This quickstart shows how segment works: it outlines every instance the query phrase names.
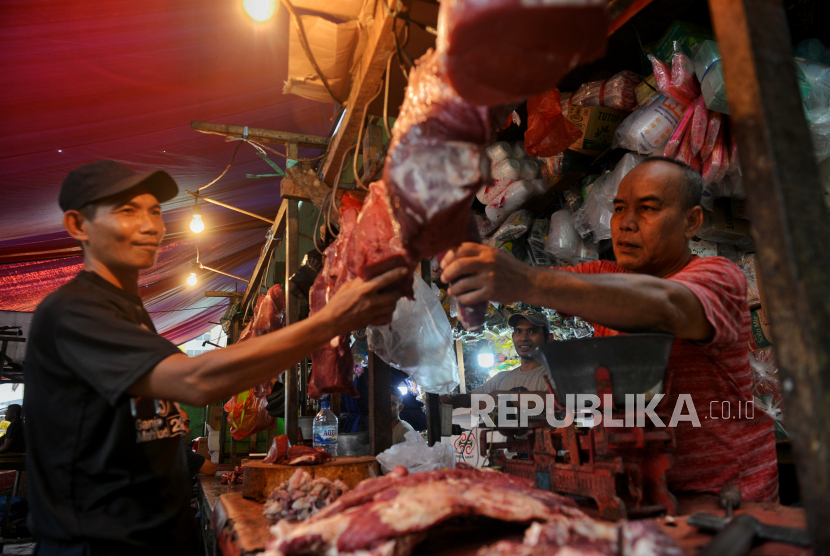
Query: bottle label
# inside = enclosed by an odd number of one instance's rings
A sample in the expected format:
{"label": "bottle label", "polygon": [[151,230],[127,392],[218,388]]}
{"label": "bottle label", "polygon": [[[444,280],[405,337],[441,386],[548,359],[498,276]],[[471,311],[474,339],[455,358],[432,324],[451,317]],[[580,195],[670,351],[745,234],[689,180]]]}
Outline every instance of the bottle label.
{"label": "bottle label", "polygon": [[336,445],[337,441],[337,435],[338,431],[336,426],[323,426],[313,428],[313,447],[323,447]]}

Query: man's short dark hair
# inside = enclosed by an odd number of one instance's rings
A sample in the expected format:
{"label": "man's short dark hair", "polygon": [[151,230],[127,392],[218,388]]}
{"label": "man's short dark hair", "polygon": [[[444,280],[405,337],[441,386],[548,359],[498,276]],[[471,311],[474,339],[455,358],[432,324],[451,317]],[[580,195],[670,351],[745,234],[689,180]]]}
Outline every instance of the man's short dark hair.
{"label": "man's short dark hair", "polygon": [[699,205],[703,190],[704,185],[700,174],[690,166],[680,160],[659,156],[650,156],[639,164],[643,164],[660,161],[670,163],[682,170],[681,184],[683,188],[682,196],[683,210],[688,210]]}
{"label": "man's short dark hair", "polygon": [[11,404],[7,407],[6,416],[10,415],[9,414],[9,413],[13,413],[16,417],[20,417],[22,413],[22,406],[18,404]]}
{"label": "man's short dark hair", "polygon": [[392,386],[391,389],[391,395],[396,397],[397,398],[401,401],[402,404],[403,400],[403,396],[397,386]]}

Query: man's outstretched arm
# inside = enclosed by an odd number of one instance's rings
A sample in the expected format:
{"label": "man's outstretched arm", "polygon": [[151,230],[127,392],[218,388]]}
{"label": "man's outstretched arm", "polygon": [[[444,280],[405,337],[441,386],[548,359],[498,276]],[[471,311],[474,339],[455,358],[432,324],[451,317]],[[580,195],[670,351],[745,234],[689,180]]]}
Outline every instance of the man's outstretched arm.
{"label": "man's outstretched arm", "polygon": [[713,337],[714,329],[707,319],[702,305],[692,291],[676,282],[642,274],[580,274],[528,266],[503,251],[479,244],[465,243],[455,252],[448,253],[442,261],[442,281],[452,284],[449,293],[456,296],[459,302],[467,305],[485,301],[508,303],[520,301],[575,315],[610,328],[623,331],[647,330],[667,332],[684,339],[706,341]]}

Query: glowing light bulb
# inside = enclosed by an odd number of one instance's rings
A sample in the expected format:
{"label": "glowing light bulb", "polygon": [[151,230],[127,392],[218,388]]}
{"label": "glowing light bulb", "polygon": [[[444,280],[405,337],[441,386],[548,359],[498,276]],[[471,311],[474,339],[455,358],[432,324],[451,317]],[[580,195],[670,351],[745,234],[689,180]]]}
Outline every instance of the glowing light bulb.
{"label": "glowing light bulb", "polygon": [[276,10],[277,0],[243,0],[243,6],[247,14],[253,19],[260,22],[267,21],[274,15]]}
{"label": "glowing light bulb", "polygon": [[402,396],[405,396],[408,390],[406,386],[399,386],[397,387],[400,392]]}
{"label": "glowing light bulb", "polygon": [[190,229],[195,233],[199,233],[203,231],[205,227],[205,225],[201,218],[201,214],[194,214],[190,224]]}
{"label": "glowing light bulb", "polygon": [[480,352],[477,357],[479,366],[485,368],[489,368],[493,366],[495,362],[495,357],[493,353],[487,352]]}
{"label": "glowing light bulb", "polygon": [[188,277],[186,281],[187,285],[192,287],[196,285],[197,283],[197,278],[195,273],[191,272]]}

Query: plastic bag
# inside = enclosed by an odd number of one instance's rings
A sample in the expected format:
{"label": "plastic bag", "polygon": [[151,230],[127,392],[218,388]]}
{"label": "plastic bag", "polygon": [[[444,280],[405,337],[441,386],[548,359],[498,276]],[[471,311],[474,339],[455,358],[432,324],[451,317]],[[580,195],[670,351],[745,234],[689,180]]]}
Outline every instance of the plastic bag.
{"label": "plastic bag", "polygon": [[674,20],[657,43],[646,46],[646,50],[651,52],[661,59],[669,59],[673,52],[679,48],[685,53],[690,56],[695,52],[696,47],[704,41],[713,39],[711,31],[700,26],[679,20]]}
{"label": "plastic bag", "polygon": [[602,175],[594,182],[588,191],[583,206],[572,216],[572,221],[576,230],[589,244],[611,238],[610,220],[613,213],[613,200],[616,196],[620,182],[633,168],[647,157],[628,152],[619,162],[613,172]]}
{"label": "plastic bag", "polygon": [[572,264],[576,261],[577,254],[579,250],[581,239],[571,220],[572,216],[570,209],[564,208],[554,213],[551,217],[546,242],[544,248],[545,252],[557,258]]}
{"label": "plastic bag", "polygon": [[655,95],[650,103],[642,106],[625,119],[616,130],[612,148],[622,148],[645,155],[650,155],[662,152],[687,110],[687,106],[662,95]]}
{"label": "plastic bag", "polygon": [[228,415],[229,430],[233,438],[237,440],[241,439],[276,426],[276,418],[269,417],[266,406],[268,402],[265,397],[259,398],[255,396],[254,388],[236,395],[231,398],[224,404],[224,408]]}
{"label": "plastic bag", "polygon": [[816,38],[808,39],[801,42],[796,46],[795,55],[797,57],[816,61],[826,65],[830,65],[830,49],[826,48],[822,42],[822,41]]}
{"label": "plastic bag", "polygon": [[703,146],[706,136],[708,124],[709,114],[702,96],[700,96],[695,101],[693,105],[693,115],[691,129],[691,143],[693,155],[697,155]]}
{"label": "plastic bag", "polygon": [[633,72],[625,70],[604,81],[595,81],[582,84],[570,99],[574,105],[588,105],[601,106],[621,110],[632,110],[637,107],[636,87],[643,81],[641,77]]}
{"label": "plastic bag", "polygon": [[476,223],[477,229],[479,236],[483,238],[486,237],[494,231],[497,227],[497,225],[484,215],[479,214],[475,214],[474,217]]}
{"label": "plastic bag", "polygon": [[494,184],[498,185],[519,179],[521,171],[521,163],[517,160],[512,158],[509,158],[493,163],[491,167],[491,177],[493,178]]}
{"label": "plastic bag", "polygon": [[721,113],[729,113],[726,90],[723,73],[720,53],[716,41],[707,40],[702,42],[694,58],[695,74],[699,81],[702,96],[708,109]]}
{"label": "plastic bag", "polygon": [[504,189],[500,196],[494,200],[485,208],[485,212],[488,218],[493,222],[500,225],[513,213],[519,209],[526,201],[536,194],[538,190],[531,180],[519,180],[511,183],[508,187]]}
{"label": "plastic bag", "polygon": [[498,230],[494,233],[493,238],[498,242],[510,241],[518,238],[526,234],[530,228],[533,222],[533,214],[528,210],[520,210],[512,213],[504,222]]}
{"label": "plastic bag", "polygon": [[648,58],[652,63],[652,67],[658,88],[661,92],[676,101],[689,106],[700,94],[700,89],[696,80],[693,65],[688,55],[681,50],[675,50],[671,57],[671,62],[670,66],[654,55],[649,53]]}
{"label": "plastic bag", "polygon": [[797,64],[810,90],[805,96],[805,88],[802,91],[805,113],[810,131],[815,155],[819,164],[830,156],[830,67],[810,60],[796,59]]}
{"label": "plastic bag", "polygon": [[683,140],[685,137],[691,124],[694,113],[694,110],[687,110],[680,122],[667,143],[663,153],[663,157],[675,158],[679,151]]}
{"label": "plastic bag", "polygon": [[528,243],[531,247],[535,247],[540,250],[544,250],[548,233],[548,219],[542,218],[537,218],[532,223],[530,232],[528,236]]}
{"label": "plastic bag", "polygon": [[712,112],[710,115],[707,127],[706,136],[700,153],[701,157],[704,161],[709,158],[714,147],[717,137],[722,125],[722,121],[723,115],[719,112]]}
{"label": "plastic bag", "polygon": [[455,468],[455,450],[452,445],[439,442],[430,447],[417,431],[406,431],[404,442],[396,444],[379,454],[376,459],[380,464],[384,473],[389,473],[397,466],[405,466],[410,474]]}
{"label": "plastic bag", "polygon": [[531,98],[527,103],[528,117],[528,127],[524,139],[524,147],[528,155],[535,157],[550,157],[562,152],[582,136],[579,129],[563,115],[558,88],[554,88],[549,91]]}
{"label": "plastic bag", "polygon": [[721,181],[725,175],[723,166],[729,163],[724,161],[728,156],[724,149],[724,145],[723,136],[725,131],[721,128],[717,136],[714,147],[710,155],[705,161],[703,165],[702,176],[704,186],[708,186],[714,183]]}
{"label": "plastic bag", "polygon": [[414,274],[414,299],[401,298],[398,302],[390,324],[378,327],[368,327],[369,345],[382,359],[406,373],[427,392],[438,394],[449,394],[459,385],[459,375],[451,325],[441,304],[420,276]]}

